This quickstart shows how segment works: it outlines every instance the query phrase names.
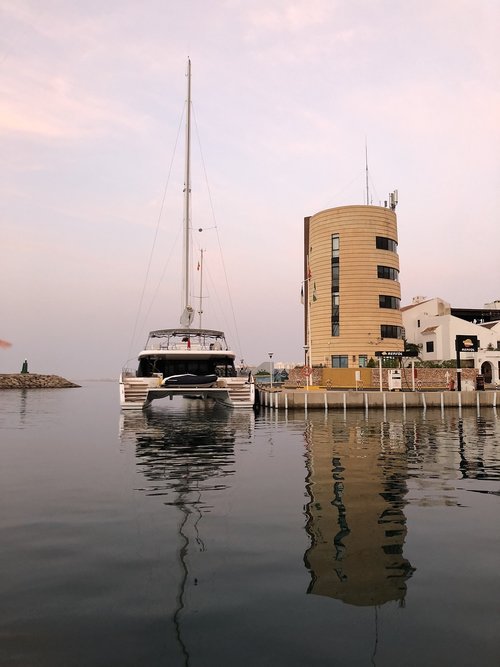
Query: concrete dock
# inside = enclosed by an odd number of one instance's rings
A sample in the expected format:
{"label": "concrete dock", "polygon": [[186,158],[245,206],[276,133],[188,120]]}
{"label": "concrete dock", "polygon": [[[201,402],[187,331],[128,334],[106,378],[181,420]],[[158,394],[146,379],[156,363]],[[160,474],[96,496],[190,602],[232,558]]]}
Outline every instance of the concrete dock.
{"label": "concrete dock", "polygon": [[331,390],[319,387],[287,388],[275,388],[259,386],[257,390],[257,401],[260,406],[278,410],[346,410],[350,409],[375,410],[398,410],[403,411],[407,409],[450,409],[475,408],[479,410],[483,408],[497,408],[500,392],[496,390],[480,391],[401,391],[396,392],[382,391]]}

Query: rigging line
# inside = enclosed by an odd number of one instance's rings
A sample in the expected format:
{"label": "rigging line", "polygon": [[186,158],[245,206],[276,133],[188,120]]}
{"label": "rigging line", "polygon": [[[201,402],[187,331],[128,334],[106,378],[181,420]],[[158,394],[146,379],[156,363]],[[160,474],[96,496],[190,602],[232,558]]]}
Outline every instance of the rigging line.
{"label": "rigging line", "polygon": [[243,351],[240,340],[235,314],[233,301],[231,295],[227,273],[222,250],[214,207],[206,169],[204,157],[201,145],[195,111],[193,105],[192,109],[196,135],[200,152],[201,161],[207,189],[211,213],[215,228],[219,250],[226,286],[236,337],[236,342],[241,355],[244,357]]}
{"label": "rigging line", "polygon": [[331,197],[330,202],[331,200],[332,199],[337,198],[344,194],[348,188],[350,188],[355,182],[359,183],[359,175],[357,175],[352,178],[352,180],[333,192],[333,194],[329,197]]}
{"label": "rigging line", "polygon": [[[369,177],[369,179],[371,186],[373,192],[374,190],[375,197],[375,201],[378,202],[380,201],[379,198],[377,190],[375,186],[372,176],[370,171]],[[372,196],[372,200],[373,202],[373,198]]]}
{"label": "rigging line", "polygon": [[[205,285],[209,285],[208,294],[203,298],[210,299],[210,303],[212,307],[211,312],[216,313],[220,313],[220,320],[226,323],[227,321],[227,328],[224,324],[224,328],[227,332],[229,328],[232,334],[232,324],[228,319],[218,290],[217,289],[217,283],[214,279],[209,267],[205,263],[204,270],[206,278]],[[214,295],[214,299],[210,298],[212,293]]]}
{"label": "rigging line", "polygon": [[[223,328],[232,335],[231,337],[238,338],[238,332],[234,324],[228,316],[220,292],[217,287],[218,281],[216,281],[210,269],[210,263],[204,263],[204,274],[207,278],[205,284],[208,284],[211,291],[204,298],[209,299],[211,293],[214,297],[210,302],[214,308],[212,309],[214,313],[220,313],[220,320],[226,323]],[[221,264],[223,264],[222,259],[222,254],[219,248],[219,253],[221,257]],[[200,250],[201,246],[196,242],[197,249]],[[238,339],[238,350],[242,350]],[[233,314],[233,321],[234,319],[234,312]],[[214,229],[218,229],[215,226]]]}
{"label": "rigging line", "polygon": [[149,306],[144,316],[144,321],[147,321],[153,306],[158,294],[160,287],[164,280],[166,272],[172,258],[174,248],[176,248],[178,243],[180,234],[182,230],[182,225],[178,226],[177,234],[171,247],[165,263],[160,277],[155,288],[152,296],[150,302]]}
{"label": "rigging line", "polygon": [[170,163],[162,199],[154,236],[145,277],[140,298],[135,321],[127,357],[130,358],[131,353],[134,342],[144,299],[145,293],[157,240],[161,219],[163,212],[166,196],[170,180],[175,156],[178,143],[184,115],[185,104],[181,115],[173,152]]}
{"label": "rigging line", "polygon": [[242,348],[237,325],[236,320],[233,301],[231,297],[231,293],[229,287],[229,283],[225,264],[224,259],[222,253],[222,249],[218,232],[218,229],[216,228],[217,241],[218,241],[220,253],[221,253],[222,265],[224,274],[231,312],[233,320],[233,324],[235,329],[237,346],[241,356],[245,357],[245,355]]}

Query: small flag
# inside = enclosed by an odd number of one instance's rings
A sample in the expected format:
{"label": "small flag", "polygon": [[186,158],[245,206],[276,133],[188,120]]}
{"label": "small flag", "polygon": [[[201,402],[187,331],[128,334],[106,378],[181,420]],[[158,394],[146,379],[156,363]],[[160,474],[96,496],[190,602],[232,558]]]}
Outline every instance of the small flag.
{"label": "small flag", "polygon": [[316,284],[314,281],[313,288],[313,294],[312,298],[314,302],[315,301],[317,300],[316,289]]}
{"label": "small flag", "polygon": [[198,262],[197,267],[197,271],[201,270],[200,269],[200,262]]}
{"label": "small flag", "polygon": [[12,346],[12,345],[10,342],[3,340],[0,339],[0,348],[2,348],[6,349]]}
{"label": "small flag", "polygon": [[304,303],[304,289],[302,284],[301,288],[301,292],[300,299],[302,306]]}

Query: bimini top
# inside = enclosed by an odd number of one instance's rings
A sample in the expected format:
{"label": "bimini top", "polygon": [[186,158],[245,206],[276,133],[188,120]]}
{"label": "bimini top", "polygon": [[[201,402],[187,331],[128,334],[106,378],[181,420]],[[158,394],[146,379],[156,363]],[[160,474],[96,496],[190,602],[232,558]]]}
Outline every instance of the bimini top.
{"label": "bimini top", "polygon": [[149,338],[178,337],[208,337],[225,339],[225,334],[221,331],[205,329],[195,329],[191,328],[187,329],[183,328],[179,328],[175,329],[162,329],[149,332]]}
{"label": "bimini top", "polygon": [[229,349],[223,331],[204,329],[180,328],[178,329],[163,329],[150,332],[146,346],[146,350],[188,350],[191,352],[195,350],[220,351],[229,351]]}

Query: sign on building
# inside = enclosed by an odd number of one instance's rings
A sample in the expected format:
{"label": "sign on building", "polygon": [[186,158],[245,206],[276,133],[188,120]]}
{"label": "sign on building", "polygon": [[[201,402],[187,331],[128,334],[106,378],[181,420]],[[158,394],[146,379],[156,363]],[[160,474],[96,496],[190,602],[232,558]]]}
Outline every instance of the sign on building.
{"label": "sign on building", "polygon": [[376,357],[391,358],[402,358],[404,352],[400,351],[376,351],[375,354]]}
{"label": "sign on building", "polygon": [[479,341],[477,336],[473,335],[457,335],[455,342],[455,348],[457,352],[477,352],[479,347]]}

